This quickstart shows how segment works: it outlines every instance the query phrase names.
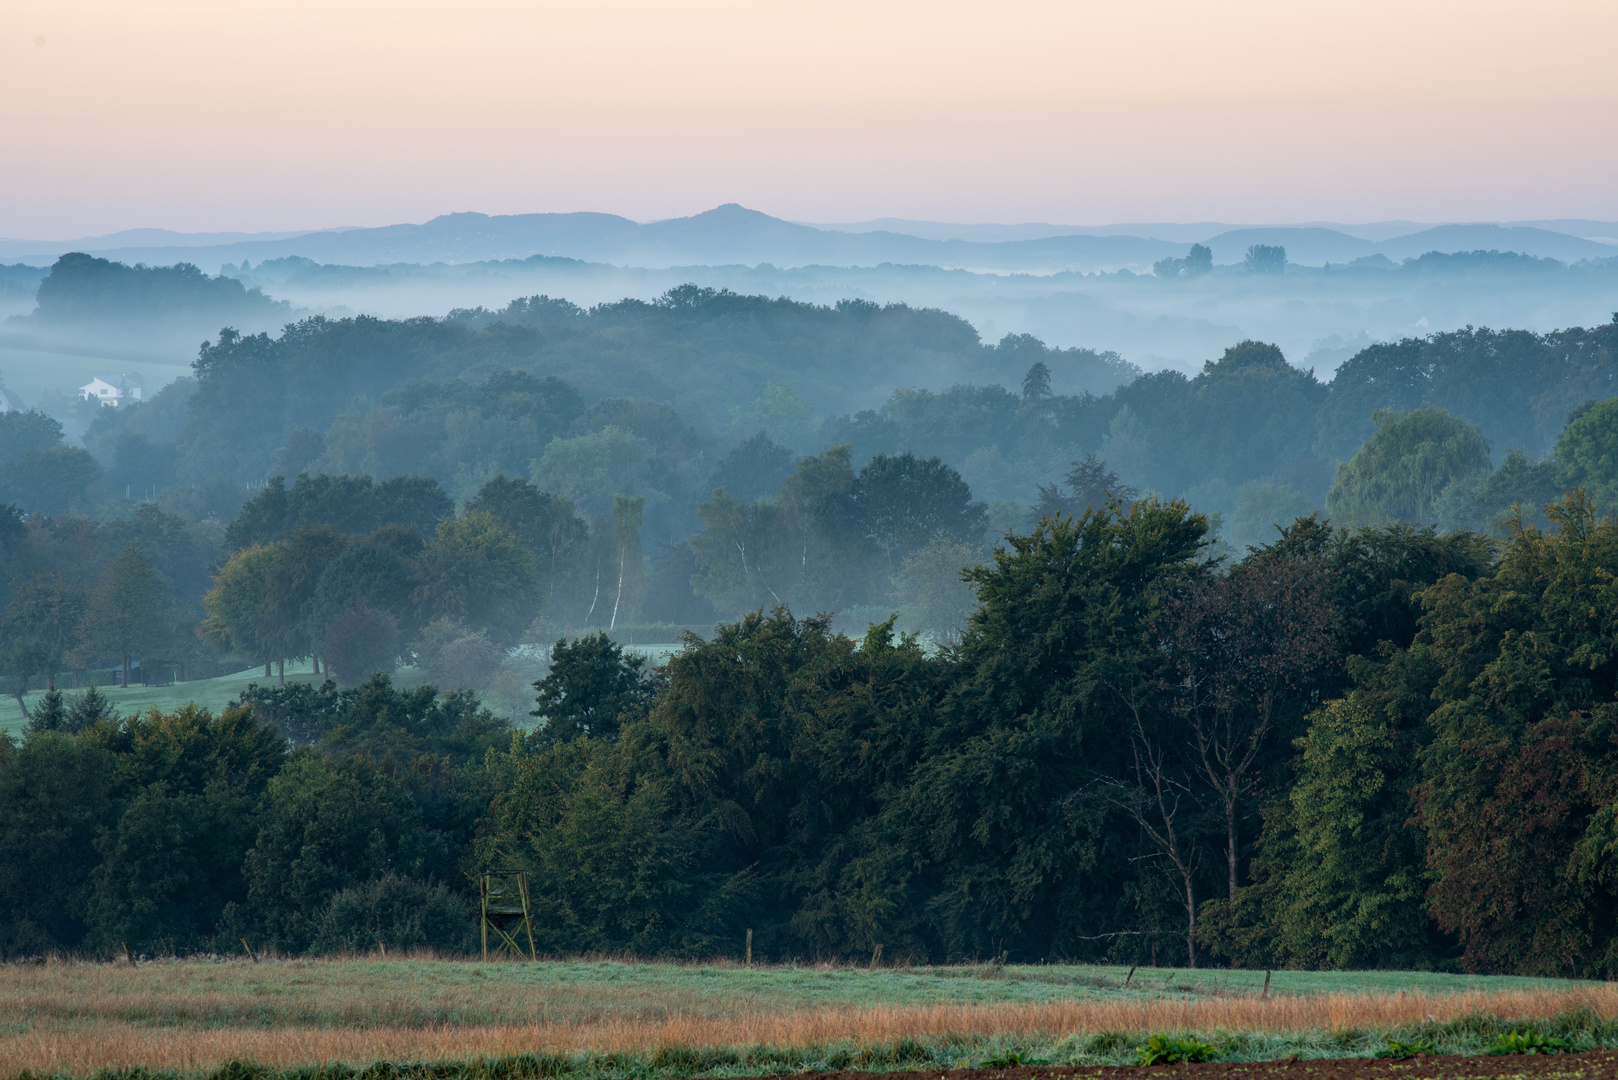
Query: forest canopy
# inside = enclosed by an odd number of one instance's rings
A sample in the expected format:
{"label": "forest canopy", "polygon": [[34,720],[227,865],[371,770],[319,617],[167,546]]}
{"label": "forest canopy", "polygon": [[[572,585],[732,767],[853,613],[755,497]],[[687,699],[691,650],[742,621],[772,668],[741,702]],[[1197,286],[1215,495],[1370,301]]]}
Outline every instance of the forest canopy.
{"label": "forest canopy", "polygon": [[[142,403],[99,409],[81,448],[39,410],[0,413],[0,678],[27,725],[0,743],[0,950],[8,956],[150,944],[203,952],[245,938],[289,951],[350,949],[362,925],[392,944],[467,948],[466,876],[499,864],[534,871],[543,950],[726,957],[749,928],[766,957],[1051,958],[1342,967],[1413,967],[1592,976],[1618,974],[1618,900],[1605,859],[1614,839],[1612,580],[1618,569],[1618,409],[1611,394],[1618,324],[1546,334],[1472,329],[1367,347],[1324,382],[1263,341],[1237,341],[1193,375],[1139,372],[1116,356],[1010,335],[991,345],[947,312],[851,302],[822,306],[690,288],[586,310],[545,296],[440,319],[305,318],[275,336],[222,330],[183,379]],[[205,677],[264,668],[228,708],[121,715],[95,682]],[[631,645],[635,634],[677,648],[658,664]],[[28,839],[65,837],[56,859]],[[406,926],[378,912],[424,911]]]}

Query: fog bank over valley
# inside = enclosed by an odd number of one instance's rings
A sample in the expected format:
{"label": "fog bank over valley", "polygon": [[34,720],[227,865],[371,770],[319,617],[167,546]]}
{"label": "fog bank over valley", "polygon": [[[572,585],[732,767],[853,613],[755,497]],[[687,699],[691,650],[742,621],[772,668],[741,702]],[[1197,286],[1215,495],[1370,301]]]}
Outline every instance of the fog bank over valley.
{"label": "fog bank over valley", "polygon": [[[729,204],[692,217],[641,224],[610,214],[445,215],[424,224],[272,234],[182,234],[147,228],[69,242],[0,241],[0,319],[0,371],[27,397],[119,358],[163,382],[184,373],[201,338],[215,335],[222,315],[243,331],[273,330],[297,315],[443,316],[456,309],[503,307],[516,296],[549,295],[587,307],[631,297],[648,301],[683,283],[824,304],[850,299],[944,309],[967,319],[985,340],[1030,333],[1051,345],[1113,351],[1143,368],[1193,372],[1232,341],[1250,338],[1276,342],[1291,362],[1316,369],[1323,378],[1362,344],[1476,325],[1507,325],[1540,331],[1604,321],[1618,303],[1618,223],[1579,220],[1433,225],[1411,222],[1237,226],[1215,223],[1098,226],[953,224],[889,219],[841,225],[804,226]],[[32,292],[50,265],[66,251],[80,251],[128,265],[190,264],[262,292],[265,303],[91,319],[39,317]],[[1246,259],[1254,248],[1284,248],[1284,262],[1256,269]],[[1185,262],[1194,244],[1207,249],[1204,264]]]}

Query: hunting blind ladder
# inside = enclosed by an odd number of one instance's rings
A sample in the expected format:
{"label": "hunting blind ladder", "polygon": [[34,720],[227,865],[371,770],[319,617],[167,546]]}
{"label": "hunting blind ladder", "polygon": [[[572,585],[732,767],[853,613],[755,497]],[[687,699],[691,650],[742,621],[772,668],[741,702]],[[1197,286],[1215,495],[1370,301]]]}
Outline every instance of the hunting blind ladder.
{"label": "hunting blind ladder", "polygon": [[[490,930],[497,936],[496,953],[506,948],[517,958],[537,959],[532,928],[528,874],[524,871],[497,871],[480,874],[479,878],[482,957],[488,961]],[[516,935],[520,930],[526,933],[527,952],[519,945]]]}

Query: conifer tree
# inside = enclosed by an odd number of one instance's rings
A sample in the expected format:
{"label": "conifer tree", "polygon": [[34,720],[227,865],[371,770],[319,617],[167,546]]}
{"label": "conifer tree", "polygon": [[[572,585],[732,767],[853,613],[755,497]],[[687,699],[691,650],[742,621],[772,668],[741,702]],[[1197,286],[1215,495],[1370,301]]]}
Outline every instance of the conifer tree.
{"label": "conifer tree", "polygon": [[46,691],[30,718],[27,730],[32,733],[61,730],[67,724],[67,710],[60,691],[53,687]]}
{"label": "conifer tree", "polygon": [[78,696],[68,708],[62,727],[64,731],[73,734],[79,733],[101,722],[118,720],[118,714],[111,702],[92,685],[84,693]]}

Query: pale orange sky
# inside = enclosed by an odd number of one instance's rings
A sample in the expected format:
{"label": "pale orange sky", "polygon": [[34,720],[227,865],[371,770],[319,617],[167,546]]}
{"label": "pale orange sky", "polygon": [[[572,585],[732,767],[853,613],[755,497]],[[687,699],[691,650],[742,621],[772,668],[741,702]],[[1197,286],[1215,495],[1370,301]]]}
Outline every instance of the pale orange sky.
{"label": "pale orange sky", "polygon": [[691,213],[731,200],[794,220],[847,221],[886,215],[965,221],[1132,221],[1467,220],[1618,216],[1618,0],[1479,0],[994,2],[545,2],[362,0],[0,0],[0,237],[63,238],[146,225],[188,230],[262,230],[422,220],[443,212],[611,211],[642,220]]}

